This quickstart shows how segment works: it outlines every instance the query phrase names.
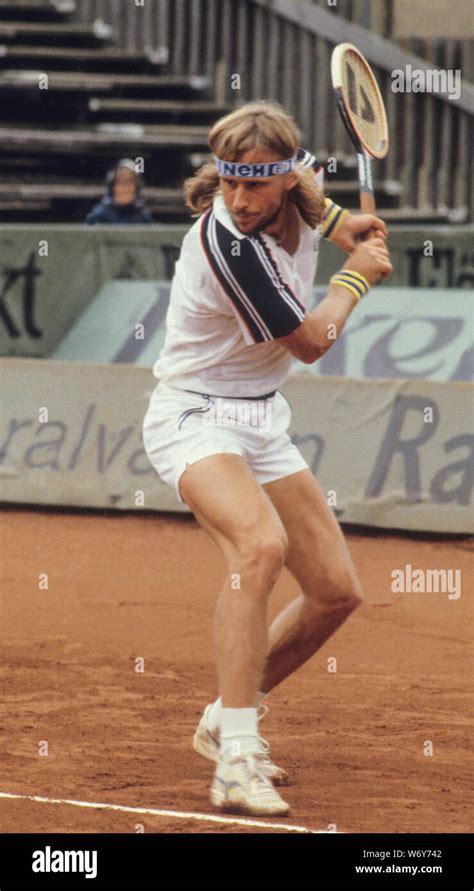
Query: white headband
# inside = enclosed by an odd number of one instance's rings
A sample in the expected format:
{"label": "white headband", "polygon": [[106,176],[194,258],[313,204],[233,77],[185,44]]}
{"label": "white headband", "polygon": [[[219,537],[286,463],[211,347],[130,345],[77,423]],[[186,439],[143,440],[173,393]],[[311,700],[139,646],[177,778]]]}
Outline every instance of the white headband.
{"label": "white headband", "polygon": [[255,163],[251,164],[225,161],[218,158],[215,159],[216,167],[220,175],[247,178],[257,178],[266,177],[284,174],[294,169],[297,159],[296,153],[293,157],[285,160],[267,163]]}

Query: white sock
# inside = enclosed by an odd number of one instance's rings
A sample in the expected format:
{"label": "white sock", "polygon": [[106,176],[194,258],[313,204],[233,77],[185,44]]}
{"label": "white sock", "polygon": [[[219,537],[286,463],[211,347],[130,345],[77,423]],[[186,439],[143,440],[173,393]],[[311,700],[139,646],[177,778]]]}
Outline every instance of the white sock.
{"label": "white sock", "polygon": [[[208,722],[211,729],[214,730],[220,729],[222,705],[222,700],[220,696],[212,705],[208,714]],[[258,691],[255,698],[255,706],[257,709],[268,694],[260,691]]]}
{"label": "white sock", "polygon": [[246,751],[255,752],[259,750],[259,737],[257,723],[257,708],[228,708],[222,707],[220,723],[220,756],[224,758],[237,757]]}

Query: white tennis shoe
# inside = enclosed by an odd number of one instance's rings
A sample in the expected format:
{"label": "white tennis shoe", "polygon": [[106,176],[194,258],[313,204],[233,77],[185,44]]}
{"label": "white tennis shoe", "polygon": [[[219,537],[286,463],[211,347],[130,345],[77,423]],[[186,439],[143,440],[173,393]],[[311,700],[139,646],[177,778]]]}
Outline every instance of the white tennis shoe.
{"label": "white tennis shoe", "polygon": [[262,753],[251,753],[237,757],[219,760],[211,787],[210,798],[213,805],[222,810],[235,813],[260,816],[271,815],[286,815],[290,810],[289,806],[281,797],[275,788],[262,764]]}
{"label": "white tennis shoe", "polygon": [[[208,715],[212,704],[208,704],[205,709],[194,736],[193,743],[194,750],[199,754],[215,763],[219,761],[220,753],[219,731],[211,729],[208,722]],[[267,740],[259,736],[261,765],[267,776],[276,786],[289,785],[289,776],[286,770],[274,764],[270,757],[270,746]],[[265,717],[269,709],[267,705],[263,704],[258,708],[257,718],[259,722]]]}

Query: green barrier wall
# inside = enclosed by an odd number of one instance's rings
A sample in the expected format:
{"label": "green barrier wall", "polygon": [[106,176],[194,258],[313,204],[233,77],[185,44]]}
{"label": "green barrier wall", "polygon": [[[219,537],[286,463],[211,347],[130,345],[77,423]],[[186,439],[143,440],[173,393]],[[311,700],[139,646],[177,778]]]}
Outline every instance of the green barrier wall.
{"label": "green barrier wall", "polygon": [[[0,355],[46,357],[51,353],[102,286],[111,279],[149,280],[170,279],[182,239],[187,230],[186,226],[111,227],[17,225],[0,227]],[[391,227],[390,243],[395,269],[389,283],[391,287],[456,288],[474,289],[474,226],[442,226],[437,228],[418,226],[413,228]],[[332,243],[322,242],[316,283],[326,283],[345,257]]]}

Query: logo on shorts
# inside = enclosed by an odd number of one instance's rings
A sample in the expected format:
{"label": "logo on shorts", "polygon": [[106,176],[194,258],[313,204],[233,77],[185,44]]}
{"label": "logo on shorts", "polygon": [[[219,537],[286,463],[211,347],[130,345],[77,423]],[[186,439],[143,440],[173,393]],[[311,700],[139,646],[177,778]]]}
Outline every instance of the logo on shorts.
{"label": "logo on shorts", "polygon": [[215,397],[211,406],[202,419],[203,424],[221,427],[257,428],[261,430],[270,431],[271,423],[272,403],[271,399],[253,400],[246,400],[242,399],[228,400],[222,397]]}

